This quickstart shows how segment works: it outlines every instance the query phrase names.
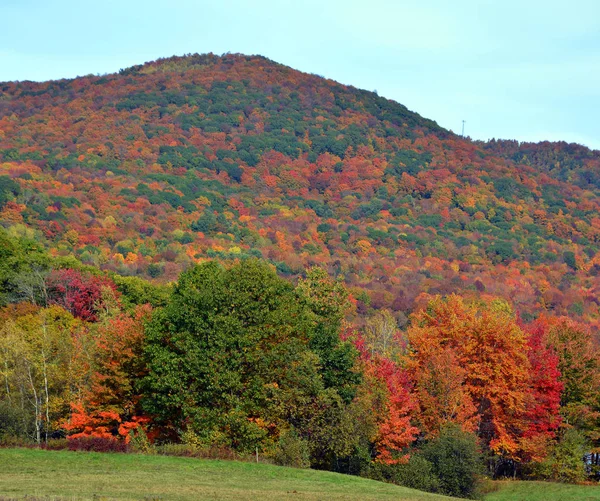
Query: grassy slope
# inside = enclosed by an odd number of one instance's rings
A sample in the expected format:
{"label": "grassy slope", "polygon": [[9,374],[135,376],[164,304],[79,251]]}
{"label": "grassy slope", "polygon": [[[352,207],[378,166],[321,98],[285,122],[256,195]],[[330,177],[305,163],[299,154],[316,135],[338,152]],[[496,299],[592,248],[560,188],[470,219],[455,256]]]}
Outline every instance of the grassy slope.
{"label": "grassy slope", "polygon": [[542,482],[519,482],[505,481],[503,482],[497,482],[501,485],[499,490],[486,496],[484,501],[600,501],[600,486],[584,486],[563,484]]}
{"label": "grassy slope", "polygon": [[[294,469],[248,463],[137,455],[59,452],[21,449],[0,449],[0,501],[6,496],[21,498],[26,495],[41,497],[49,496],[72,499],[81,499],[182,500],[303,500],[348,500],[442,501],[454,499],[354,477],[319,471]],[[486,496],[484,501],[600,501],[600,486],[579,486],[537,482],[499,482],[500,489]]]}
{"label": "grassy slope", "polygon": [[22,497],[26,495],[35,496],[58,496],[68,498],[140,499],[183,500],[327,500],[349,500],[441,501],[453,499],[359,478],[331,473],[238,462],[213,461],[168,457],[116,454],[81,453],[15,449],[0,449],[0,496]]}

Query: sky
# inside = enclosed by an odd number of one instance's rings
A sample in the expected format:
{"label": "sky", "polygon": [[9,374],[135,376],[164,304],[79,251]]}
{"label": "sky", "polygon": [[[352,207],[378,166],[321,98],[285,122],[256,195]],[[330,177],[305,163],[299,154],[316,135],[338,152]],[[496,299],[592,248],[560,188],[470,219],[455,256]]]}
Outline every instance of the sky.
{"label": "sky", "polygon": [[465,135],[478,139],[503,138],[523,141],[560,140],[579,143],[600,150],[600,0],[365,0],[195,0],[0,0],[0,81],[60,79],[89,74],[103,74],[162,57],[192,53],[226,53],[261,54],[280,63],[364,89],[373,90],[460,134],[465,119]]}

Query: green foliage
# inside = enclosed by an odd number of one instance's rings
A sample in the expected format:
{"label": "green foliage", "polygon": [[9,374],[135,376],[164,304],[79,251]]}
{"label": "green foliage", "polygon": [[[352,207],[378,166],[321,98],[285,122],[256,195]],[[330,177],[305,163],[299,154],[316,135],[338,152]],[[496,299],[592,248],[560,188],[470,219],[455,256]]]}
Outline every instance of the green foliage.
{"label": "green foliage", "polygon": [[12,179],[7,176],[0,176],[0,209],[9,201],[15,198],[21,191],[20,185]]}
{"label": "green foliage", "polygon": [[403,463],[391,465],[387,465],[379,463],[374,463],[368,470],[368,476],[373,479],[385,481],[406,487],[434,493],[439,492],[440,488],[440,483],[439,478],[435,475],[432,463],[418,453],[412,455],[407,463]]}
{"label": "green foliage", "polygon": [[563,258],[566,265],[570,268],[574,270],[578,269],[577,268],[577,265],[575,257],[575,254],[571,251],[566,251],[563,254]]}
{"label": "green foliage", "polygon": [[143,429],[144,428],[138,428],[138,429],[130,431],[129,436],[129,445],[132,451],[137,453],[148,454],[154,454],[156,450],[149,440],[147,435]]}
{"label": "green foliage", "polygon": [[0,444],[4,444],[5,441],[9,441],[16,438],[20,439],[27,438],[25,430],[31,427],[31,416],[29,416],[25,410],[14,405],[13,406],[9,400],[0,400]]}
{"label": "green foliage", "polygon": [[439,487],[437,492],[451,496],[470,498],[477,497],[478,476],[482,470],[482,461],[478,449],[477,439],[475,435],[462,431],[457,425],[451,425],[442,429],[438,437],[428,442],[423,448],[422,453],[424,459],[431,463],[434,476],[439,480]]}
{"label": "green foliage", "polygon": [[155,307],[161,307],[166,305],[171,291],[170,285],[156,285],[137,277],[126,277],[111,273],[111,277],[121,295],[121,300],[124,305],[129,307],[133,307],[137,305],[149,304]]}
{"label": "green foliage", "polygon": [[296,430],[292,429],[282,434],[277,444],[277,447],[273,456],[273,460],[277,465],[299,468],[308,468],[310,465],[310,452],[308,444],[306,440],[299,437]]}
{"label": "green foliage", "polygon": [[27,300],[42,305],[44,301],[44,280],[50,268],[51,260],[43,247],[29,238],[18,238],[10,237],[5,230],[0,228],[0,306],[21,300]]}
{"label": "green foliage", "polygon": [[568,429],[562,435],[556,444],[554,445],[549,454],[542,462],[534,465],[533,473],[538,478],[560,482],[575,483],[585,480],[586,474],[583,458],[587,451],[585,439],[581,433],[574,429]]}
{"label": "green foliage", "polygon": [[331,279],[323,269],[314,267],[307,271],[306,278],[300,280],[297,289],[300,301],[311,311],[311,321],[313,328],[310,338],[309,346],[320,358],[324,383],[327,388],[334,388],[344,400],[348,404],[353,398],[361,376],[353,370],[357,354],[356,349],[348,342],[340,342],[339,336],[344,317],[350,306],[347,293],[343,285]]}
{"label": "green foliage", "polygon": [[214,233],[217,229],[217,219],[214,214],[210,211],[205,211],[201,217],[195,222],[191,224],[191,229],[196,232],[201,232],[210,235]]}
{"label": "green foliage", "polygon": [[448,425],[442,429],[439,436],[430,440],[419,450],[414,450],[407,463],[393,464],[372,464],[366,474],[372,478],[392,482],[403,486],[436,493],[464,498],[479,498],[480,473],[484,470],[475,435],[462,431],[457,425]]}
{"label": "green foliage", "polygon": [[[311,343],[319,337],[319,326],[339,327],[339,308],[333,304],[314,321],[314,313],[300,302],[291,284],[277,276],[270,266],[256,260],[249,260],[226,269],[214,262],[205,263],[182,274],[166,307],[156,312],[147,330],[146,350],[149,372],[143,383],[146,391],[145,407],[163,426],[186,427],[208,443],[220,443],[244,452],[267,447],[278,427],[290,422],[302,435],[311,430],[314,448],[331,450],[333,454],[346,453],[347,447],[340,444],[343,427],[336,431],[343,414],[344,404],[334,388],[344,391],[355,375],[350,372],[354,354],[337,339],[318,346],[318,356],[310,350]],[[320,358],[326,362],[321,372]]]}

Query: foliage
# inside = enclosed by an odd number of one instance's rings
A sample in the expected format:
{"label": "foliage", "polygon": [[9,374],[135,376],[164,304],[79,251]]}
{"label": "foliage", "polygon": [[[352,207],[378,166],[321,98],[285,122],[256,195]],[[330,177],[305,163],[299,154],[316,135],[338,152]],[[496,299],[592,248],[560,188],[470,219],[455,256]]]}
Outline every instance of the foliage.
{"label": "foliage", "polygon": [[[513,301],[529,320],[543,312],[575,316],[598,327],[594,292],[598,287],[600,247],[598,152],[567,143],[472,142],[457,136],[395,102],[367,92],[296,71],[258,56],[198,54],[150,62],[115,74],[51,82],[8,82],[2,85],[0,123],[0,221],[13,235],[45,242],[55,256],[73,255],[83,262],[122,275],[173,282],[181,271],[210,256],[225,261],[242,256],[264,257],[287,275],[300,276],[304,269],[317,264],[343,279],[348,287],[363,287],[373,301],[357,304],[367,312],[387,308],[398,320],[414,311],[421,293],[476,296],[478,289]],[[27,269],[28,281],[18,279],[2,302],[41,292],[36,284],[49,267],[41,263]],[[8,264],[0,279],[12,281],[23,271]]]}
{"label": "foliage", "polygon": [[371,466],[368,472],[368,477],[378,480],[382,480],[406,487],[428,492],[438,492],[440,487],[438,478],[434,475],[432,463],[426,459],[420,454],[413,454],[406,463],[387,464],[377,463]]}
{"label": "foliage", "polygon": [[116,440],[113,438],[94,436],[90,436],[88,437],[82,437],[72,438],[68,440],[68,448],[72,451],[83,451],[106,452],[128,452],[129,448],[127,444],[121,441]]}
{"label": "foliage", "polygon": [[572,429],[568,429],[563,433],[546,458],[534,468],[534,473],[538,478],[560,482],[575,483],[583,481],[586,477],[586,473],[582,459],[586,453],[587,449],[584,436],[580,433]]}
{"label": "foliage", "polygon": [[310,452],[307,442],[298,436],[293,429],[281,435],[277,447],[277,448],[273,456],[274,463],[279,465],[300,468],[306,468],[310,466]]}
{"label": "foliage", "polygon": [[[518,454],[521,423],[525,409],[529,363],[526,356],[526,337],[517,325],[514,316],[506,303],[465,304],[459,296],[451,296],[447,299],[433,298],[425,309],[416,313],[407,334],[409,342],[408,368],[417,380],[425,381],[415,389],[422,408],[423,424],[429,433],[434,435],[444,423],[455,423],[467,430],[475,431],[484,444],[497,454],[513,457]],[[438,363],[430,364],[431,359],[442,362],[441,371],[449,371],[449,378],[427,375],[430,370],[438,371]]]}
{"label": "foliage", "polygon": [[437,492],[451,496],[470,498],[476,497],[478,493],[478,476],[482,470],[482,463],[475,435],[464,431],[455,425],[448,425],[441,430],[439,436],[427,443],[423,448],[422,454],[424,459],[431,463],[433,476],[438,479],[439,485]]}
{"label": "foliage", "polygon": [[[283,429],[291,425],[318,450],[320,459],[325,461],[329,451],[335,455],[346,453],[343,436],[344,427],[337,427],[344,416],[344,403],[335,389],[340,384],[320,373],[319,355],[309,349],[319,324],[312,321],[312,312],[299,301],[292,286],[278,277],[270,267],[257,261],[249,261],[226,269],[213,262],[200,265],[182,274],[169,303],[163,311],[157,311],[147,329],[145,352],[149,371],[144,380],[146,397],[143,405],[167,434],[188,427],[207,444],[220,443],[246,452],[268,447]],[[333,320],[323,314],[321,322],[332,325]],[[338,339],[329,345],[333,351],[342,343]],[[341,371],[340,380],[345,381],[349,378]],[[323,346],[320,356],[329,356]]]}
{"label": "foliage", "polygon": [[88,321],[96,321],[103,310],[110,306],[108,295],[114,296],[114,300],[119,300],[114,283],[107,278],[84,274],[78,270],[70,269],[62,269],[51,272],[46,279],[46,284],[48,291],[48,303],[59,305],[71,312],[76,317]]}
{"label": "foliage", "polygon": [[557,455],[556,434],[572,428],[587,439],[589,464],[600,463],[600,374],[598,296],[600,285],[600,156],[584,147],[562,143],[475,142],[458,137],[392,101],[312,75],[303,74],[258,56],[208,54],[169,58],[122,70],[117,74],[51,82],[7,82],[0,87],[0,405],[2,435],[39,443],[67,433],[71,440],[98,438],[119,442],[184,440],[200,454],[212,450],[234,455],[298,448],[293,454],[314,467],[359,474],[379,468],[389,477],[425,469],[420,446],[437,442],[450,424],[477,435],[493,474],[523,474]]}

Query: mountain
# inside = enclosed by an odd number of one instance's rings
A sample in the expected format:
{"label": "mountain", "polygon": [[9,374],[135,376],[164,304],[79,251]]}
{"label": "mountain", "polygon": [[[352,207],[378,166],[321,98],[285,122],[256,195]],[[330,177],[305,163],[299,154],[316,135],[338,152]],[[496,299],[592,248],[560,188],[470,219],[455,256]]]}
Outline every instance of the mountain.
{"label": "mountain", "polygon": [[0,221],[12,234],[36,236],[56,255],[76,255],[81,261],[126,275],[138,275],[169,282],[192,263],[210,258],[227,260],[259,255],[272,262],[280,274],[294,276],[313,263],[344,279],[353,292],[359,313],[389,307],[401,324],[427,294],[495,295],[510,299],[525,320],[547,310],[598,325],[600,281],[600,152],[567,143],[476,142],[458,136],[397,103],[373,93],[300,72],[259,56],[198,54],[159,60],[105,75],[45,82],[0,82]]}

